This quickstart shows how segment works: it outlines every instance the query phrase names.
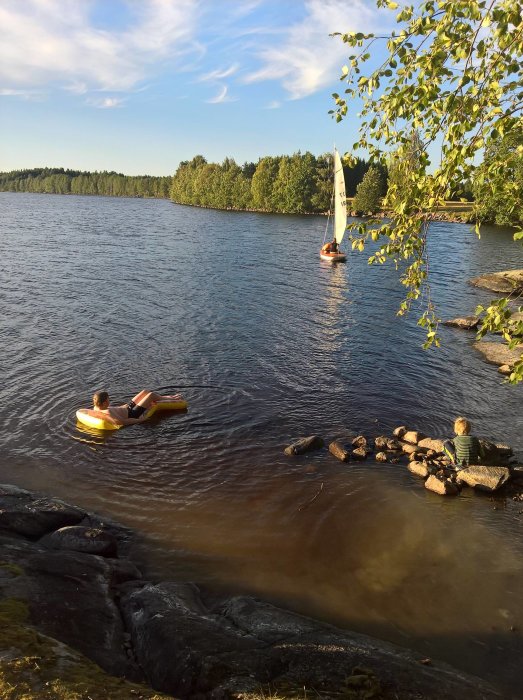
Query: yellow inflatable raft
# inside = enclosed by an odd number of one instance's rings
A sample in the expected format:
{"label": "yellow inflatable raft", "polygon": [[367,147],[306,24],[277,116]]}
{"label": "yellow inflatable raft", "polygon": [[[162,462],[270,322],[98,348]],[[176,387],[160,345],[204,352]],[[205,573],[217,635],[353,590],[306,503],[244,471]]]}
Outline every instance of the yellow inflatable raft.
{"label": "yellow inflatable raft", "polygon": [[[82,409],[76,410],[76,417],[79,422],[89,427],[101,430],[116,430],[124,426],[114,422],[108,417],[101,417],[100,412],[92,409]],[[159,411],[174,410],[182,410],[187,409],[187,402],[183,399],[173,401],[160,401],[149,408],[145,414],[147,420]]]}

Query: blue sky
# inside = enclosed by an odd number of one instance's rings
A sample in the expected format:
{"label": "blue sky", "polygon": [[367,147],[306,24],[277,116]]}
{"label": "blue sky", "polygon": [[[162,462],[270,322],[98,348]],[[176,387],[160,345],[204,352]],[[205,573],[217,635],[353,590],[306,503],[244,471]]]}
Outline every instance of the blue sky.
{"label": "blue sky", "polygon": [[331,93],[340,90],[339,74],[349,52],[338,38],[328,37],[332,31],[383,31],[397,13],[376,9],[374,0],[2,0],[0,7],[0,128],[3,134],[0,161],[0,171],[43,166],[67,167],[88,170],[115,170],[129,174],[172,175],[179,162],[200,153],[213,162],[231,156],[238,162],[255,161],[260,157],[309,150],[316,154],[331,150],[334,143],[345,152],[356,139],[357,120],[355,116],[337,125],[328,113],[333,106]]}

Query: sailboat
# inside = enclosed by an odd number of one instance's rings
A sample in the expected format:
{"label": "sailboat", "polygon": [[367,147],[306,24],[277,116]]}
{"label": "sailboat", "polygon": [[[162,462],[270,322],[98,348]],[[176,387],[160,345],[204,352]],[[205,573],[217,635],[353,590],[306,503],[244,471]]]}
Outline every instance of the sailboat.
{"label": "sailboat", "polygon": [[325,243],[330,222],[330,211],[325,232],[323,245],[320,251],[320,259],[327,260],[333,262],[346,262],[346,255],[340,251],[339,247],[343,239],[346,228],[347,216],[345,182],[342,163],[336,147],[334,150],[334,183],[333,188],[334,210],[333,238],[332,242]]}

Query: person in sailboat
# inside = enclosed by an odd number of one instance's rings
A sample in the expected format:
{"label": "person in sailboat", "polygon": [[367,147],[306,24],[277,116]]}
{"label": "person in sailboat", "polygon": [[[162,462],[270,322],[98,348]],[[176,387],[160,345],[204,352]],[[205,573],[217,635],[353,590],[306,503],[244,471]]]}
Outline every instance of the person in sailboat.
{"label": "person in sailboat", "polygon": [[322,252],[327,254],[330,253],[335,253],[339,252],[339,248],[337,243],[335,239],[333,241],[326,243],[322,248]]}

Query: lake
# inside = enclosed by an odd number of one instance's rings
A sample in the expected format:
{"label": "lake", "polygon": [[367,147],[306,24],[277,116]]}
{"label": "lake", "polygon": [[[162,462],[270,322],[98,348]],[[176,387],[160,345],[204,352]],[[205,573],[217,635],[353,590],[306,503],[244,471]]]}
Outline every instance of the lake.
{"label": "lake", "polygon": [[[318,259],[326,218],[213,211],[175,205],[167,201],[8,193],[0,193],[1,402],[4,408],[0,480],[58,496],[129,525],[141,534],[135,549],[149,576],[193,581],[222,592],[250,592],[292,609],[420,651],[420,657],[440,658],[512,690],[519,691],[523,619],[523,505],[508,497],[481,495],[466,488],[458,498],[442,498],[428,492],[403,464],[339,463],[324,450],[293,459],[283,455],[283,447],[299,436],[317,433],[326,439],[362,433],[374,438],[404,424],[434,437],[450,436],[455,415],[468,416],[475,434],[508,443],[523,457],[522,386],[511,388],[472,346],[475,334],[442,326],[443,348],[423,352],[423,330],[416,326],[417,311],[405,318],[395,316],[403,293],[393,266],[370,267],[364,254],[350,253],[347,263],[333,266]],[[432,295],[442,319],[469,314],[492,295],[467,283],[476,274],[523,266],[521,252],[508,229],[484,227],[479,241],[466,225],[434,223],[429,245]],[[114,402],[124,402],[142,388],[184,393],[190,410],[109,434],[90,432],[76,425],[75,410],[89,405],[93,391],[107,388]]]}

